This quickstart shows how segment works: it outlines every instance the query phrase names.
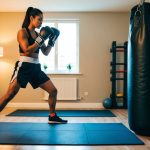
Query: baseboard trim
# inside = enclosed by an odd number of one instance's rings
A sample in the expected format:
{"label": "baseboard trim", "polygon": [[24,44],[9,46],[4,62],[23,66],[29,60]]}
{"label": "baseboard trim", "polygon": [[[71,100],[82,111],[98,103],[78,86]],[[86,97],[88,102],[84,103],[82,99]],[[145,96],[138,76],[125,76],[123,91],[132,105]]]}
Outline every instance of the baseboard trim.
{"label": "baseboard trim", "polygon": [[[56,109],[100,109],[104,108],[102,104],[103,103],[73,103],[69,102],[71,103],[57,103],[56,105]],[[47,103],[12,103],[14,102],[10,103],[7,106],[7,108],[25,108],[30,109],[32,108],[35,109],[33,108],[38,109],[48,109],[49,107]]]}

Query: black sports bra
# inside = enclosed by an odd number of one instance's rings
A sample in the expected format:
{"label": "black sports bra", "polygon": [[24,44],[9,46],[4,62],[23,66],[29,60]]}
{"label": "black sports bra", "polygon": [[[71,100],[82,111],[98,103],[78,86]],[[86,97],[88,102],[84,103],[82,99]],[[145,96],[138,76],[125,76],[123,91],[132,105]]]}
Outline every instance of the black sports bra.
{"label": "black sports bra", "polygon": [[[35,43],[35,39],[33,39],[30,32],[28,28],[25,28],[29,36],[28,39],[29,45],[31,45]],[[20,53],[24,53],[24,52],[19,44],[19,51]],[[34,52],[35,53],[39,53],[39,48]],[[36,33],[38,37],[38,33],[36,31]]]}

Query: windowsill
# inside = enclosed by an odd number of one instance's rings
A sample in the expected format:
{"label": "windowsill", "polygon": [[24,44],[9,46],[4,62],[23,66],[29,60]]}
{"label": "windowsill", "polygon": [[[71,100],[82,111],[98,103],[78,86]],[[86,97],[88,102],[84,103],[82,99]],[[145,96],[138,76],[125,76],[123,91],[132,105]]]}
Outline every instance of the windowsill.
{"label": "windowsill", "polygon": [[82,73],[48,73],[48,75],[82,75]]}
{"label": "windowsill", "polygon": [[48,75],[82,75],[82,73],[78,72],[80,73],[72,72],[44,72]]}

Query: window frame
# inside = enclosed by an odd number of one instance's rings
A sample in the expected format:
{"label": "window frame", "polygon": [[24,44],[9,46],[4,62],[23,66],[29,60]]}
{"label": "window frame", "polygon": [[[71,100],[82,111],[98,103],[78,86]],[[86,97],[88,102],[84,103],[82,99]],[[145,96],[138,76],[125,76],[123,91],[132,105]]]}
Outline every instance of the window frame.
{"label": "window frame", "polygon": [[54,25],[57,29],[58,28],[58,24],[61,23],[76,23],[76,28],[77,26],[76,31],[76,70],[75,72],[71,71],[59,71],[58,68],[58,44],[56,41],[55,46],[55,50],[54,54],[55,60],[54,65],[55,63],[54,69],[53,71],[49,71],[43,70],[46,74],[80,74],[80,64],[79,60],[80,62],[79,49],[79,23],[80,23],[79,19],[45,19],[44,18],[43,23],[54,23]]}

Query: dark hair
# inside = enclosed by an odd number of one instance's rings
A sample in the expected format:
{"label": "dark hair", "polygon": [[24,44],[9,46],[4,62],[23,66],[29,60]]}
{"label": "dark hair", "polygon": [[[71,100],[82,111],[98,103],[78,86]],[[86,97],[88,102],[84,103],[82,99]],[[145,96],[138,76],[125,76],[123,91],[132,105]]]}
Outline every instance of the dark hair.
{"label": "dark hair", "polygon": [[26,13],[22,26],[22,28],[27,27],[29,26],[30,22],[30,16],[34,16],[33,17],[37,16],[41,14],[42,14],[44,13],[40,10],[36,8],[30,7],[29,7],[26,12]]}

